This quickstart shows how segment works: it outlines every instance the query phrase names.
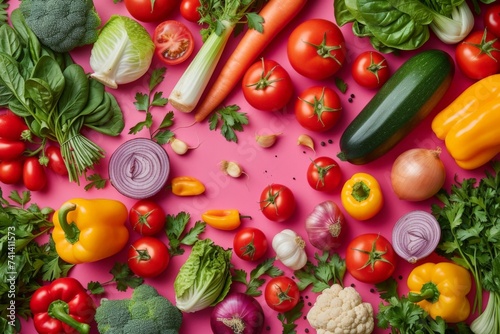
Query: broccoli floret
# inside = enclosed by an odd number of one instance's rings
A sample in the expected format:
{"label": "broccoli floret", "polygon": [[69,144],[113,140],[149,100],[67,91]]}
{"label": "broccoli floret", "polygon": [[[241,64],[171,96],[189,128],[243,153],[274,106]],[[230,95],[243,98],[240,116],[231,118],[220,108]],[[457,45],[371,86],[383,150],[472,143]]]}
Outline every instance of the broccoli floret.
{"label": "broccoli floret", "polygon": [[67,52],[77,47],[93,43],[97,40],[99,28],[101,20],[95,9],[94,4],[92,0],[74,0],[70,1],[62,0],[23,0],[19,7],[25,19],[28,26],[39,39],[42,44],[57,52]]}
{"label": "broccoli floret", "polygon": [[[157,290],[147,284],[143,284],[135,289],[130,299],[118,300],[104,300],[97,309],[95,319],[98,324],[98,329],[101,334],[130,334],[135,333],[162,334],[178,334],[182,323],[182,313],[166,298],[159,294]],[[127,313],[125,317],[123,313]]]}

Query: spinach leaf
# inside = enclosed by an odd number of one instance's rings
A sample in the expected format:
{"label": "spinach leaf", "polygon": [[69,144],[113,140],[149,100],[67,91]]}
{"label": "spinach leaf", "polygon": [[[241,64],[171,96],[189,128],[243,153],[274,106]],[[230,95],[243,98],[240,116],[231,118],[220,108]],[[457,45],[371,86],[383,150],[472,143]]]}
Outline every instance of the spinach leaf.
{"label": "spinach leaf", "polygon": [[19,57],[22,51],[20,41],[15,32],[9,25],[5,24],[0,26],[0,52],[4,52],[9,55],[11,55],[15,60]]}
{"label": "spinach leaf", "polygon": [[66,83],[58,104],[59,110],[60,123],[63,124],[71,121],[80,116],[80,112],[87,104],[90,88],[89,81],[83,69],[80,65],[74,64],[65,68],[63,75]]}

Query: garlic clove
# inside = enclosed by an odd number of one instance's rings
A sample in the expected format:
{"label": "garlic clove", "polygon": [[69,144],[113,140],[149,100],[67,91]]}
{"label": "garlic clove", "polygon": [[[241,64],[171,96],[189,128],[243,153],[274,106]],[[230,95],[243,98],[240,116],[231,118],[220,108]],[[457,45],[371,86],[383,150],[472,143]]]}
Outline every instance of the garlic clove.
{"label": "garlic clove", "polygon": [[283,133],[278,133],[276,134],[260,135],[256,135],[256,137],[255,138],[258,145],[264,148],[268,148],[272,146],[276,143],[278,136],[282,134]]}
{"label": "garlic clove", "polygon": [[315,153],[315,148],[313,139],[308,135],[304,134],[302,134],[298,137],[297,144],[298,145],[300,145],[305,146],[309,148]]}
{"label": "garlic clove", "polygon": [[246,174],[245,173],[242,168],[237,162],[224,160],[219,163],[221,169],[225,174],[230,176],[234,178],[239,178],[242,174]]}

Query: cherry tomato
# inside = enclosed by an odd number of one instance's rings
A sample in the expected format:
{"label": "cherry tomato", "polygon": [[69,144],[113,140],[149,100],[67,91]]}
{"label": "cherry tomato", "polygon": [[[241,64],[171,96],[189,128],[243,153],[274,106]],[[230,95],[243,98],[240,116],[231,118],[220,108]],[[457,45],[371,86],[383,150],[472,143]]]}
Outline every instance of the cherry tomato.
{"label": "cherry tomato", "polygon": [[3,138],[0,138],[0,160],[14,160],[20,158],[26,148],[26,144],[22,141],[18,140],[11,140]]}
{"label": "cherry tomato", "polygon": [[342,107],[339,97],[335,91],[328,87],[314,86],[309,88],[308,88],[301,93],[296,101],[294,109],[296,118],[300,125],[306,129],[316,132],[323,132],[331,129],[338,121],[342,112]]}
{"label": "cherry tomato", "polygon": [[337,188],[341,181],[342,175],[340,167],[338,163],[333,159],[329,157],[323,156],[315,159],[311,162],[307,170],[307,180],[310,186],[314,189],[320,191],[326,192],[330,192]]}
{"label": "cherry tomato", "polygon": [[292,97],[294,90],[292,81],[287,71],[280,65],[276,61],[262,58],[260,61],[256,62],[248,68],[242,80],[242,88],[244,96],[248,103],[253,107],[260,110],[269,111],[274,111],[279,110],[286,106]]}
{"label": "cherry tomato", "polygon": [[482,31],[477,30],[472,32],[461,42],[457,45],[455,57],[457,64],[461,71],[469,78],[477,80],[481,79],[499,72],[500,68],[500,41],[491,33],[486,30]]}
{"label": "cherry tomato", "polygon": [[7,140],[17,141],[21,140],[21,135],[24,130],[29,130],[23,118],[16,115],[9,111],[5,113],[0,115],[0,138],[9,139]]}
{"label": "cherry tomato", "polygon": [[386,280],[393,274],[396,266],[396,255],[391,244],[386,238],[381,235],[373,233],[369,233],[359,235],[352,240],[347,247],[346,252],[346,263],[347,271],[356,279],[362,282],[372,284],[376,284]]}
{"label": "cherry tomato", "polygon": [[495,36],[500,37],[500,4],[492,4],[487,7],[484,16],[483,21],[485,26],[488,31],[495,35]]}
{"label": "cherry tomato", "polygon": [[291,217],[295,211],[296,205],[296,201],[293,192],[287,186],[279,184],[272,184],[265,187],[260,196],[260,208],[266,218],[272,221],[279,222],[285,221]]}
{"label": "cherry tomato", "polygon": [[156,46],[155,51],[158,58],[167,65],[175,65],[184,62],[192,53],[194,49],[194,41],[193,36],[189,29],[182,23],[174,20],[168,20],[158,25],[155,30],[153,40]]}
{"label": "cherry tomato", "polygon": [[0,182],[7,184],[15,184],[19,183],[22,179],[23,175],[23,160],[19,159],[20,160],[4,161],[0,162]]}
{"label": "cherry tomato", "polygon": [[69,175],[59,147],[58,146],[50,145],[52,146],[48,146],[45,150],[45,154],[48,158],[48,162],[47,167],[51,170],[57,174],[65,176],[65,175]]}
{"label": "cherry tomato", "polygon": [[357,83],[362,86],[371,89],[379,88],[387,81],[390,76],[390,71],[385,57],[380,53],[372,51],[366,51],[359,54],[354,61],[351,68],[352,76]]}
{"label": "cherry tomato", "polygon": [[147,199],[143,199],[136,202],[131,208],[129,212],[129,221],[134,231],[135,231],[142,235],[149,236],[156,234],[164,228],[166,221],[166,215],[163,209],[159,204],[154,201]]}
{"label": "cherry tomato", "polygon": [[197,9],[200,7],[200,0],[182,0],[180,6],[180,12],[183,18],[191,22],[197,22],[200,20],[201,16]]}
{"label": "cherry tomato", "polygon": [[37,191],[41,190],[46,186],[47,180],[45,169],[39,162],[37,157],[28,157],[25,161],[23,167],[23,182],[26,188],[31,191]]}
{"label": "cherry tomato", "polygon": [[166,270],[169,263],[170,257],[167,246],[160,240],[154,237],[146,236],[140,238],[131,244],[128,250],[128,264],[131,270],[137,275],[141,277],[156,277]]}
{"label": "cherry tomato", "polygon": [[156,1],[148,0],[124,0],[125,5],[128,12],[136,19],[143,22],[159,22],[163,21],[168,18],[171,13],[178,3],[178,0],[154,0]]}
{"label": "cherry tomato", "polygon": [[238,231],[235,236],[233,242],[233,247],[234,251],[238,257],[244,260],[249,261],[256,261],[262,258],[266,254],[268,247],[268,242],[266,237],[264,233],[259,229],[251,227],[247,227],[249,228],[244,228]]}
{"label": "cherry tomato", "polygon": [[309,19],[298,26],[294,29],[289,37],[287,45],[287,54],[291,65],[298,73],[310,79],[319,80],[325,79],[332,76],[342,67],[346,60],[346,50],[344,37],[340,29],[335,23],[324,19]]}
{"label": "cherry tomato", "polygon": [[286,276],[279,276],[273,278],[269,280],[265,288],[265,300],[268,306],[272,309],[281,313],[286,312],[290,310],[297,305],[300,299],[300,292],[298,287],[295,281],[290,278]]}

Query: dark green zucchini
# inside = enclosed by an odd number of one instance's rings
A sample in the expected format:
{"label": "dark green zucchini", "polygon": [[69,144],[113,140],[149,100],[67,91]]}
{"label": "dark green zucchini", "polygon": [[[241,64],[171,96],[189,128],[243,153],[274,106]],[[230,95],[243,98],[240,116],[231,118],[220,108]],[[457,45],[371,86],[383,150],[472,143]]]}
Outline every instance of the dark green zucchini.
{"label": "dark green zucchini", "polygon": [[393,74],[343,132],[339,143],[341,152],[337,155],[340,160],[360,165],[375,160],[390,150],[425,118],[439,102],[450,86],[454,73],[454,63],[451,57],[444,51],[431,49],[424,51],[410,58]]}

